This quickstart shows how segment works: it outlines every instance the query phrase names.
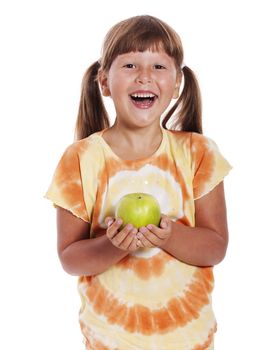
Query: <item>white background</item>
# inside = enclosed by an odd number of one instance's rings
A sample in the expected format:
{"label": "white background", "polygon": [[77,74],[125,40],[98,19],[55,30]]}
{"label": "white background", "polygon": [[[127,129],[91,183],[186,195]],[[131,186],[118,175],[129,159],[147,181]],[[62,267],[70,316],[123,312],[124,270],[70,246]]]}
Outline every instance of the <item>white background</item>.
{"label": "white background", "polygon": [[0,1],[0,31],[1,161],[1,243],[0,248],[1,288],[0,311],[1,325],[0,348],[40,350],[59,349],[79,350],[83,348],[78,322],[79,299],[76,287],[76,278],[68,275],[62,270],[56,254],[56,235],[55,212],[50,202],[43,199],[56,165],[65,147],[71,143],[77,113],[81,80],[86,68],[99,57],[102,41],[109,28],[121,19],[140,14],[155,15],[170,24],[181,36],[185,50],[185,63],[196,72],[201,87],[203,102],[204,134],[214,139],[222,152],[234,168],[225,180],[230,236],[230,243],[226,259],[215,268],[216,284],[213,298],[218,327],[216,338],[216,350],[274,349],[279,346],[279,224],[279,133],[276,123],[280,116],[279,99],[280,60],[279,47],[279,12],[276,7],[278,1],[220,1],[216,0],[208,1],[95,1],[15,1]]}

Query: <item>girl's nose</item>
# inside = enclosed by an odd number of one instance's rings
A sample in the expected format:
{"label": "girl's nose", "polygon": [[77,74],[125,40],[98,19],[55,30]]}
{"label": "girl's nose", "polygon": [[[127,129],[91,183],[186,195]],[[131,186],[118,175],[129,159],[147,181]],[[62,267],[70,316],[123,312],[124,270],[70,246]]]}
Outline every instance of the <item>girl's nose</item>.
{"label": "girl's nose", "polygon": [[140,71],[139,72],[139,73],[136,78],[136,82],[140,84],[146,84],[151,83],[153,79],[152,78],[151,72],[150,72],[147,70],[142,70]]}

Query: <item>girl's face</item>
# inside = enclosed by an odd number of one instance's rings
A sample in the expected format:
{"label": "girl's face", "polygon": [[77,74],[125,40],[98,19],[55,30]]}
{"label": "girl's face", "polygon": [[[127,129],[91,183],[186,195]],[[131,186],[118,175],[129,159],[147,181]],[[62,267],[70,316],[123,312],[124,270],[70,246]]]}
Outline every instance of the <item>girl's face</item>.
{"label": "girl's face", "polygon": [[144,52],[132,52],[120,55],[114,60],[108,72],[101,72],[100,77],[100,83],[102,90],[103,96],[111,96],[115,106],[118,123],[123,123],[130,127],[143,127],[159,123],[160,117],[169,105],[173,98],[178,98],[181,79],[181,74],[178,73],[173,59],[162,51],[156,52],[146,51]]}

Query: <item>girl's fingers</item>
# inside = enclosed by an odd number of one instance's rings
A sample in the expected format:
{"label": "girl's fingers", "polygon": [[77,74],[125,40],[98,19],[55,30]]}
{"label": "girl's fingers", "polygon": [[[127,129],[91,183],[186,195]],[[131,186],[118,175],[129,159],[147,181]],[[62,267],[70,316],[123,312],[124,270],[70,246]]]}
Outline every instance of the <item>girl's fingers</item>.
{"label": "girl's fingers", "polygon": [[119,229],[120,229],[122,224],[122,220],[120,219],[115,219],[115,222],[114,220],[112,224],[110,219],[107,224],[108,225],[107,232],[107,236],[111,239],[117,234]]}
{"label": "girl's fingers", "polygon": [[122,249],[131,251],[136,249],[136,239],[137,229],[133,227],[132,228],[130,231],[129,230],[126,236],[123,240],[120,246],[118,246]]}
{"label": "girl's fingers", "polygon": [[122,220],[118,218],[108,217],[106,217],[104,221],[107,227],[107,231],[106,232],[107,236],[115,246],[123,250],[126,250],[133,251],[139,248],[137,244],[137,240],[136,235],[138,231],[137,229],[132,226],[134,225],[129,224],[125,226],[125,227],[121,229],[122,224]]}
{"label": "girl's fingers", "polygon": [[114,243],[118,246],[122,244],[122,242],[126,239],[127,235],[129,235],[130,232],[133,228],[133,226],[129,224],[127,225],[115,235],[114,239]]}
{"label": "girl's fingers", "polygon": [[113,229],[114,224],[112,224],[112,225],[107,231],[109,232],[108,236],[113,244],[117,247],[124,250],[128,250],[132,242],[135,238],[137,233],[137,229],[132,226],[134,225],[129,224],[125,226],[122,230],[118,231],[114,231],[117,232],[110,237],[110,229],[114,230]]}
{"label": "girl's fingers", "polygon": [[170,224],[168,221],[164,220],[160,222],[160,227],[154,226],[156,225],[149,225],[148,224],[147,229],[155,235],[159,240],[163,240],[167,238],[169,235],[169,229]]}
{"label": "girl's fingers", "polygon": [[135,247],[135,249],[141,248],[144,247],[140,239],[139,238],[135,238],[134,242],[133,243]]}
{"label": "girl's fingers", "polygon": [[166,239],[170,236],[171,230],[171,223],[168,217],[163,214],[161,220],[159,227],[153,225],[149,225],[146,227],[141,227],[138,232],[130,223],[121,229],[122,224],[122,220],[119,218],[108,217],[104,220],[107,227],[107,236],[115,246],[123,250],[134,251],[141,247],[150,248],[162,245]]}
{"label": "girl's fingers", "polygon": [[104,221],[107,228],[110,226],[111,226],[111,225],[114,221],[115,220],[114,217],[106,217]]}
{"label": "girl's fingers", "polygon": [[[138,249],[143,247],[142,243],[141,242],[137,237],[137,232],[138,232],[136,228],[134,232],[133,231],[134,236],[128,248],[128,250],[133,252],[134,251],[138,250]],[[135,235],[134,233],[135,232]]]}
{"label": "girl's fingers", "polygon": [[163,219],[160,225],[162,227],[157,227],[154,225],[149,225],[146,227],[141,227],[137,236],[138,236],[144,246],[147,247],[161,246],[170,235],[171,231],[170,230],[170,224],[168,220],[167,219]]}
{"label": "girl's fingers", "polygon": [[137,235],[137,237],[141,244],[137,243],[138,246],[142,246],[147,248],[156,246],[158,244],[156,244],[154,235],[149,235],[149,231],[144,227],[143,227],[138,231],[140,231]]}
{"label": "girl's fingers", "polygon": [[168,227],[168,223],[166,219],[162,219],[160,223],[160,227],[163,229],[167,228]]}

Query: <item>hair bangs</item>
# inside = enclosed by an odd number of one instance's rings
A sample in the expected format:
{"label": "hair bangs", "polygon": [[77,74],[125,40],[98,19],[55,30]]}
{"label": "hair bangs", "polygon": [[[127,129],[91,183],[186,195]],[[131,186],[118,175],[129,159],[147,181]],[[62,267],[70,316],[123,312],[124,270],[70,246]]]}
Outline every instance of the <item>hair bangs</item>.
{"label": "hair bangs", "polygon": [[178,68],[181,66],[183,59],[183,50],[181,40],[175,31],[165,23],[151,16],[137,16],[128,22],[124,21],[119,24],[118,27],[113,27],[109,33],[104,43],[104,47],[102,61],[104,70],[108,70],[115,58],[119,55],[131,52],[143,52],[149,50],[154,51],[163,51],[168,55],[173,58]]}

